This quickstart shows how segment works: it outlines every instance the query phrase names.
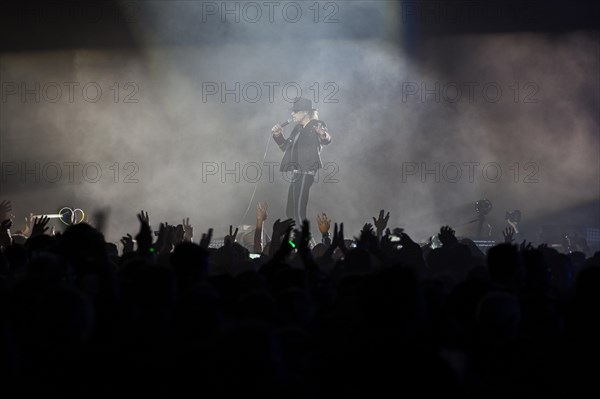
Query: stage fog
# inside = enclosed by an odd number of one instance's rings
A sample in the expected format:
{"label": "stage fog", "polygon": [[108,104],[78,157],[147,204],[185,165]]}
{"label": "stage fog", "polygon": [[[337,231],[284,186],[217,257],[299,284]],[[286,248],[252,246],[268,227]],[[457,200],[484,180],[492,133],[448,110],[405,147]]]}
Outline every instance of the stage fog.
{"label": "stage fog", "polygon": [[54,213],[65,205],[88,213],[107,211],[106,237],[113,242],[132,230],[139,210],[148,210],[153,227],[164,221],[174,224],[189,216],[197,235],[212,226],[216,236],[224,235],[229,225],[254,225],[256,201],[269,203],[268,231],[275,219],[284,218],[289,178],[279,172],[282,151],[271,141],[271,126],[289,118],[292,99],[300,95],[313,100],[333,139],[321,153],[324,165],[312,190],[307,210],[316,234],[316,214],[326,212],[334,222],[344,222],[351,236],[382,209],[391,211],[390,226],[399,226],[419,240],[431,235],[443,224],[452,224],[460,235],[475,235],[475,201],[488,198],[494,207],[488,218],[492,235],[499,236],[506,212],[519,209],[534,241],[537,226],[557,224],[587,224],[597,227],[599,191],[598,48],[596,35],[575,31],[553,35],[531,32],[498,32],[411,37],[401,8],[389,2],[337,2],[335,9],[319,2],[319,13],[301,1],[302,17],[294,23],[292,10],[274,9],[271,22],[265,8],[258,20],[256,10],[231,5],[230,15],[196,3],[156,2],[138,5],[133,19],[124,21],[129,40],[122,45],[4,51],[0,59],[2,87],[1,124],[2,198],[11,198],[18,222],[29,213]]}

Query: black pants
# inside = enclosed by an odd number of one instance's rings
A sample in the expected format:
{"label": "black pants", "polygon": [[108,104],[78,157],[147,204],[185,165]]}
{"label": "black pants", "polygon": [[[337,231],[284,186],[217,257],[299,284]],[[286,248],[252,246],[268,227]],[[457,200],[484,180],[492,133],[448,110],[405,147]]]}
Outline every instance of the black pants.
{"label": "black pants", "polygon": [[291,181],[288,193],[288,198],[286,210],[286,214],[288,218],[293,218],[296,222],[297,225],[301,224],[303,220],[307,219],[306,214],[309,192],[310,188],[314,182],[315,176],[310,174],[306,174],[294,173],[291,178]]}

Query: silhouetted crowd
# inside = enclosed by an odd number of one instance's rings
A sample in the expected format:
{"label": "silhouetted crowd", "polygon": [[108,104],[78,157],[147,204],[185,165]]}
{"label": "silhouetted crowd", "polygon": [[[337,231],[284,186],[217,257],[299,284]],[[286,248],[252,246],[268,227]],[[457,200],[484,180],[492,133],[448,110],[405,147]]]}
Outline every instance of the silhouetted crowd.
{"label": "silhouetted crowd", "polygon": [[[401,229],[389,230],[383,214],[364,226],[352,247],[344,236],[343,225],[335,224],[332,233],[327,215],[318,218],[322,241],[314,245],[307,220],[297,227],[292,220],[274,222],[270,242],[262,248],[262,231],[252,252],[236,242],[236,232],[230,231],[220,248],[211,247],[212,229],[196,238],[188,221],[176,226],[161,224],[157,237],[153,236],[149,215],[141,211],[137,235],[122,237],[123,248],[106,242],[102,233],[87,223],[72,225],[61,234],[49,235],[47,218],[32,219],[26,231],[10,234],[11,220],[2,218],[0,266],[0,382],[3,394],[52,397],[166,397],[306,398],[451,397],[591,397],[598,370],[600,327],[600,252],[588,258],[581,252],[561,253],[544,245],[512,244],[512,232],[507,229],[505,243],[493,247],[484,255],[471,240],[457,238],[450,227],[441,227],[438,237],[442,246],[418,245]],[[5,217],[10,203],[2,202]],[[267,219],[264,208],[258,224]]]}

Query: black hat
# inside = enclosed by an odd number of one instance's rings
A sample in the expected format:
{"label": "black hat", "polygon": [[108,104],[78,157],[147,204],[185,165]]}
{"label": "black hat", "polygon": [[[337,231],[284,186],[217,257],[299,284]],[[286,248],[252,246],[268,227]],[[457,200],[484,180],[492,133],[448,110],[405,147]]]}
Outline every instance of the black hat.
{"label": "black hat", "polygon": [[316,109],[312,107],[312,100],[299,97],[294,100],[293,107],[289,109],[292,111],[316,111]]}

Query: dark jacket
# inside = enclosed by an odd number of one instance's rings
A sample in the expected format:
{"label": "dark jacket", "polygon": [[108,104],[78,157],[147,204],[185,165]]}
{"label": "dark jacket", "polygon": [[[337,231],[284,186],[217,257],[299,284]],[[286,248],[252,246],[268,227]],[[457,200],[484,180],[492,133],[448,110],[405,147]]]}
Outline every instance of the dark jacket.
{"label": "dark jacket", "polygon": [[[289,171],[298,170],[302,172],[315,171],[323,167],[320,155],[320,152],[323,146],[331,143],[331,138],[328,133],[326,138],[322,139],[316,131],[317,124],[321,123],[326,130],[326,126],[323,121],[311,120],[304,128],[299,124],[295,126],[288,139],[284,139],[283,135],[275,136],[274,139],[284,153],[280,168],[280,171]],[[297,135],[296,143],[293,142]]]}

